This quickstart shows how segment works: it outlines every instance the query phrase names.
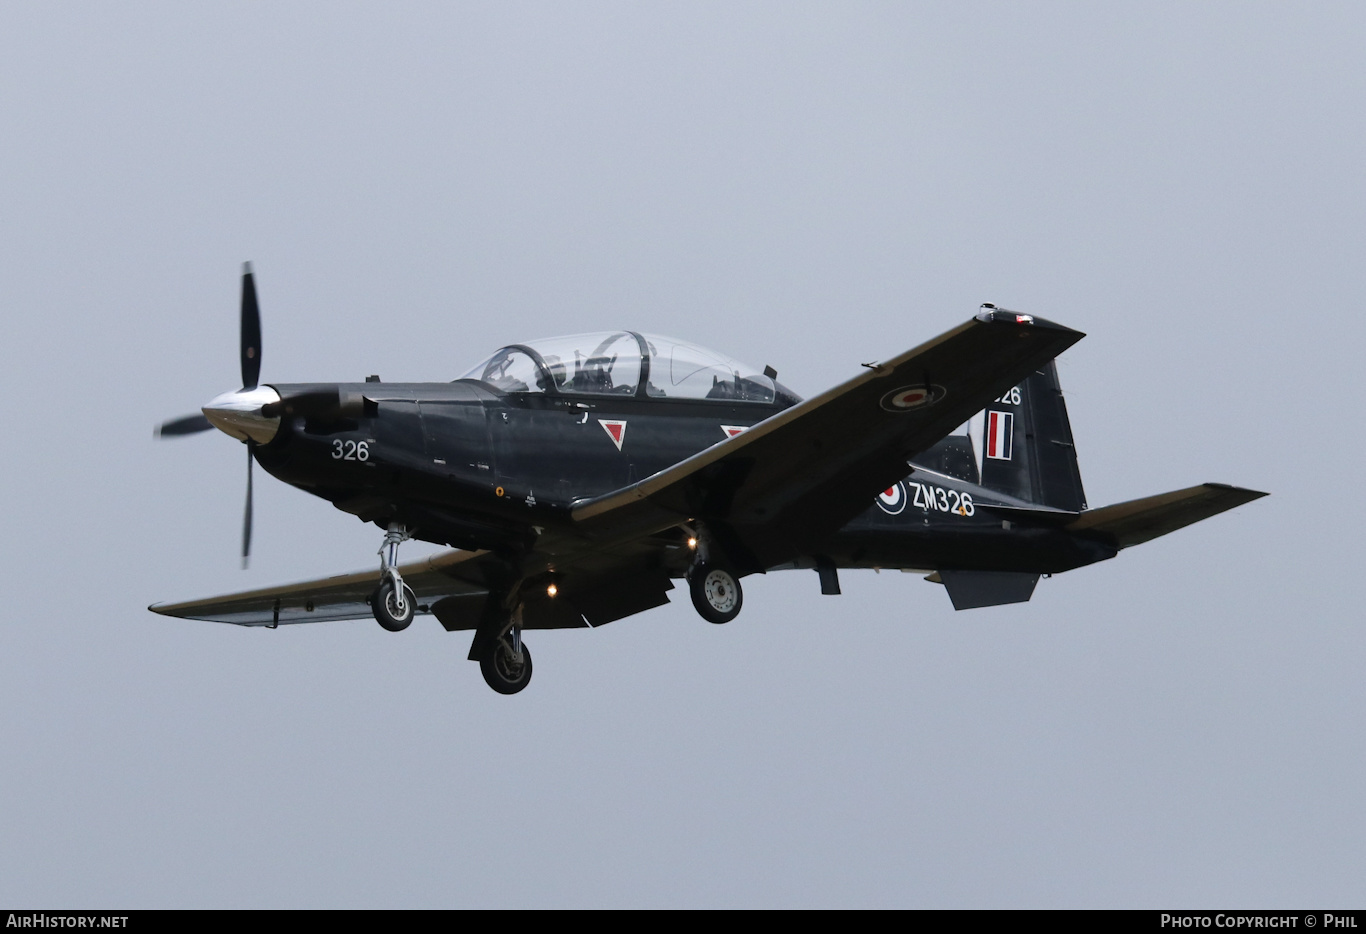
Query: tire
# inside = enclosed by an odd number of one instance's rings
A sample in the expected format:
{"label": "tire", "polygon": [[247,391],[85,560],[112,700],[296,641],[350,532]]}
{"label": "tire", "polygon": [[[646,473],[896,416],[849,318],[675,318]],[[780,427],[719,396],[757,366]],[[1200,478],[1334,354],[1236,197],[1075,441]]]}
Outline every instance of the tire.
{"label": "tire", "polygon": [[481,671],[487,684],[498,693],[506,695],[516,694],[525,688],[531,679],[532,671],[532,661],[530,653],[524,641],[521,648],[523,661],[520,666],[515,666],[512,661],[512,647],[506,639],[499,641],[492,651],[480,663]]}
{"label": "tire", "polygon": [[413,620],[416,609],[416,601],[412,590],[406,584],[403,586],[404,608],[401,614],[395,605],[393,581],[385,580],[370,597],[373,615],[382,628],[391,632],[398,632],[407,628]]}
{"label": "tire", "polygon": [[690,594],[695,608],[704,619],[715,624],[725,624],[736,618],[742,608],[743,594],[739,579],[729,570],[714,565],[702,564],[695,568],[689,578]]}

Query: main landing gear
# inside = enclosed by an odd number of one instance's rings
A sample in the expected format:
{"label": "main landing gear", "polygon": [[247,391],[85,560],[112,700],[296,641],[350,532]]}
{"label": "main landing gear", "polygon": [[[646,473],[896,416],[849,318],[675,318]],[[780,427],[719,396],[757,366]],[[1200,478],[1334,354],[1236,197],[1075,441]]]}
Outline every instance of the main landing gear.
{"label": "main landing gear", "polygon": [[688,575],[690,595],[695,608],[703,618],[715,624],[725,624],[737,617],[742,607],[743,594],[739,579],[726,568],[702,562],[695,565]]}
{"label": "main landing gear", "polygon": [[518,693],[526,687],[532,675],[532,660],[528,649],[521,639],[520,629],[513,628],[506,635],[499,639],[491,651],[480,660],[481,671],[487,684],[498,693],[508,695]]}
{"label": "main landing gear", "polygon": [[381,582],[370,598],[373,615],[382,628],[388,631],[397,632],[406,629],[411,623],[416,611],[416,600],[412,590],[403,581],[397,569],[397,546],[411,537],[405,527],[393,522],[388,528],[384,541],[379,551],[381,559]]}
{"label": "main landing gear", "polygon": [[488,596],[483,615],[471,645],[469,659],[478,661],[485,681],[496,692],[506,695],[516,694],[528,686],[532,673],[532,661],[530,653],[522,640],[522,606],[519,598],[511,604],[508,597],[492,592]]}
{"label": "main landing gear", "polygon": [[695,608],[703,618],[715,624],[728,623],[738,615],[742,606],[743,594],[739,579],[730,569],[712,560],[711,538],[706,527],[699,525],[689,539],[688,545],[695,550],[694,561],[687,574],[691,599]]}

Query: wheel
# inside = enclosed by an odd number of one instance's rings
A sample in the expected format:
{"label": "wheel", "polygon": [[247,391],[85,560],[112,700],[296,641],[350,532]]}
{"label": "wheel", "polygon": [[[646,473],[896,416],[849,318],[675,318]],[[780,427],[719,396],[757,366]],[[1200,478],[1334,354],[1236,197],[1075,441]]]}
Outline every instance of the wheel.
{"label": "wheel", "polygon": [[502,694],[509,695],[517,693],[526,687],[531,678],[533,666],[531,656],[525,642],[521,646],[521,662],[515,661],[511,643],[506,639],[500,639],[493,651],[480,661],[481,671],[488,685],[494,690]]}
{"label": "wheel", "polygon": [[702,564],[694,569],[689,579],[691,599],[696,609],[703,618],[715,624],[724,624],[734,619],[741,610],[743,598],[742,590],[739,580],[732,572],[717,566]]}
{"label": "wheel", "polygon": [[396,632],[406,629],[410,624],[415,614],[416,602],[413,592],[407,585],[403,585],[404,605],[401,612],[396,605],[395,592],[392,581],[386,579],[371,596],[371,603],[373,614],[378,623],[387,631]]}

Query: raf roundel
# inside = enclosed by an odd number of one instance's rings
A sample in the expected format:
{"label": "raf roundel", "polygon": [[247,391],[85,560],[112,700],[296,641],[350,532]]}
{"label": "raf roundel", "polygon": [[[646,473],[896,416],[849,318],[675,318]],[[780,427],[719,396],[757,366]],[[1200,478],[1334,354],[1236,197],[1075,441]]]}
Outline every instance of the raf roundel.
{"label": "raf roundel", "polygon": [[881,401],[881,407],[888,411],[901,412],[933,404],[943,398],[945,392],[941,386],[920,385],[900,388],[885,395]]}
{"label": "raf roundel", "polygon": [[899,482],[878,495],[877,502],[879,507],[885,512],[891,515],[898,515],[905,509],[907,498],[903,485]]}

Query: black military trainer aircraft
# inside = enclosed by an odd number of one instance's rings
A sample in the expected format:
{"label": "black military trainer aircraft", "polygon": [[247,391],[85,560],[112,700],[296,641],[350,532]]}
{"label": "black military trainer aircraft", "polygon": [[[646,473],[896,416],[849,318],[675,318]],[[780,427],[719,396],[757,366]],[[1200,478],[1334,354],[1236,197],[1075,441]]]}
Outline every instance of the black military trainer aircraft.
{"label": "black military trainer aircraft", "polygon": [[[533,669],[524,630],[602,625],[665,604],[674,580],[686,580],[695,608],[710,623],[727,623],[741,611],[744,575],[781,569],[815,569],[823,594],[839,594],[839,568],[902,569],[943,585],[957,610],[1028,601],[1039,577],[1084,566],[1266,494],[1210,483],[1099,509],[1088,510],[1054,358],[1084,334],[1036,317],[985,304],[972,320],[804,401],[763,371],[683,341],[624,330],[506,345],[452,383],[260,383],[261,333],[255,285],[249,265],[241,283],[241,389],[214,397],[197,415],[164,423],[159,435],[182,435],[215,427],[247,445],[248,470],[243,559],[251,547],[251,463],[384,531],[379,570],[149,608],[165,615],[259,627],[372,616],[388,631],[403,631],[417,614],[431,613],[448,631],[473,630],[470,652],[492,689],[509,695],[526,687]],[[397,547],[410,537],[458,549],[400,566]]]}

